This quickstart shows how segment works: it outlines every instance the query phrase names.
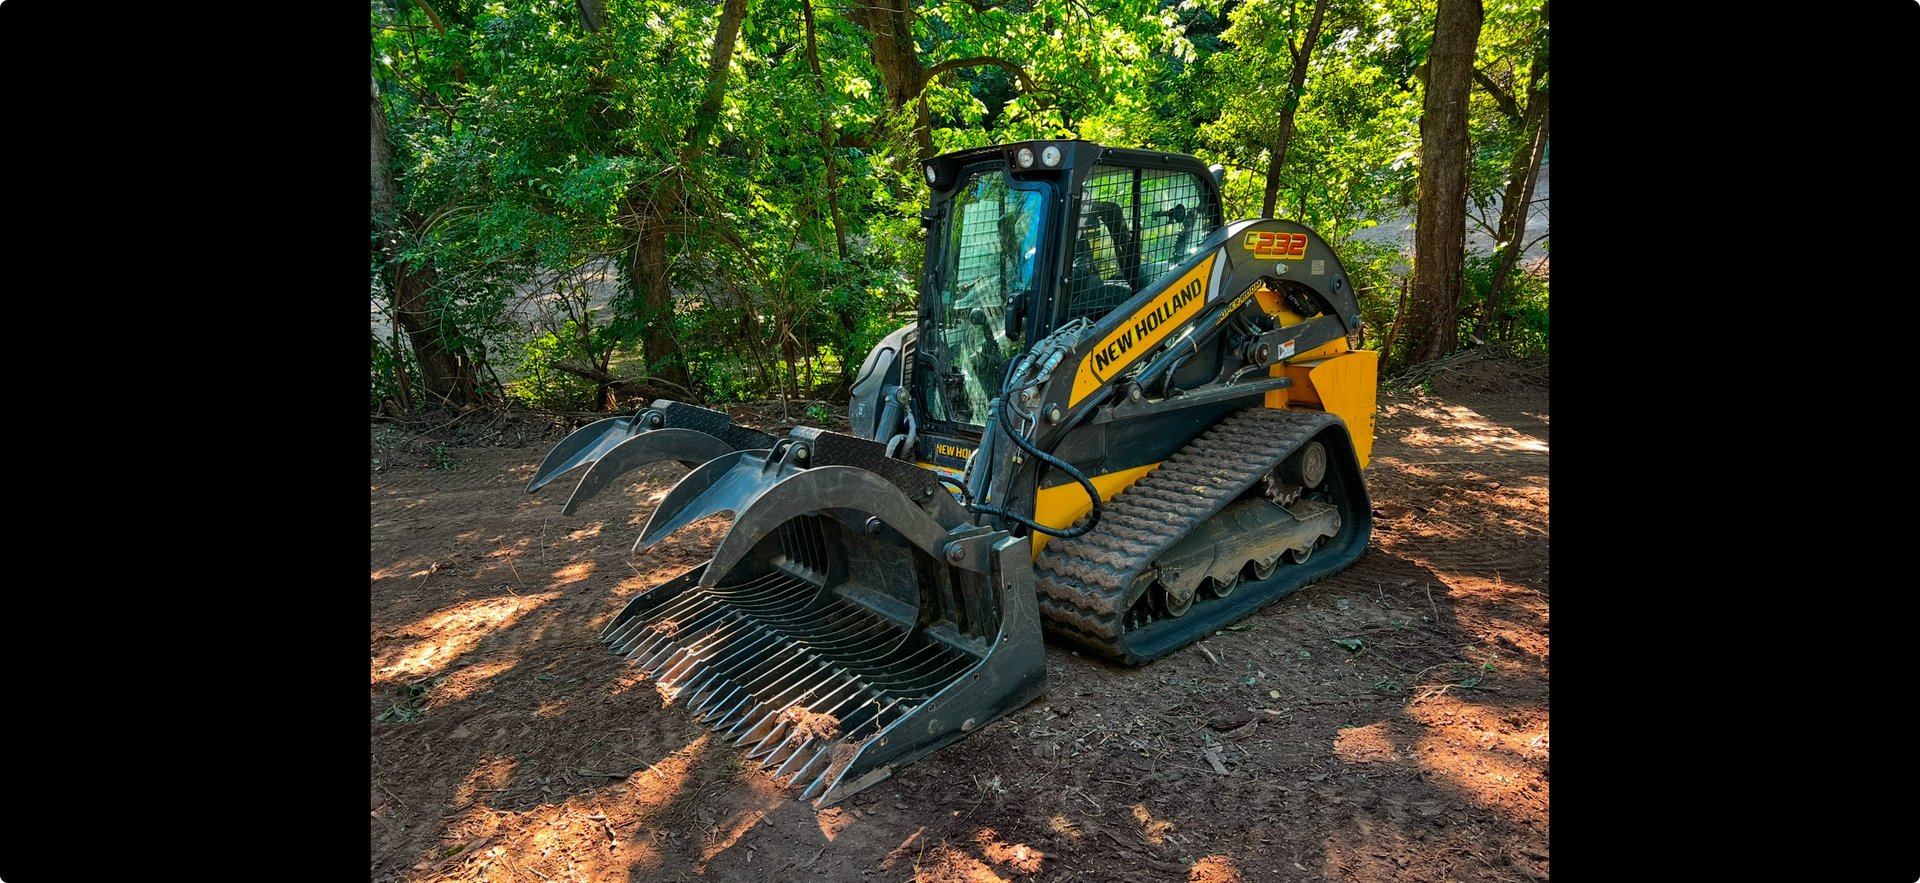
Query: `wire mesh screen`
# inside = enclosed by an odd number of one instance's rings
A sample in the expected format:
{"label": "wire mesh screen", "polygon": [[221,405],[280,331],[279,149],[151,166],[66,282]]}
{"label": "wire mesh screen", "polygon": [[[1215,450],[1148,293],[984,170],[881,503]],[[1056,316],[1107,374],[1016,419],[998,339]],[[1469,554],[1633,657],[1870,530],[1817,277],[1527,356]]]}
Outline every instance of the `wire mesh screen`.
{"label": "wire mesh screen", "polygon": [[938,366],[938,375],[920,381],[929,414],[937,419],[983,424],[988,405],[1004,374],[1006,362],[1023,348],[1020,335],[1009,336],[1006,315],[1011,296],[1033,288],[1041,234],[1046,226],[1046,201],[1042,190],[1014,188],[1004,171],[976,173],[960,189],[952,203],[941,276],[939,326],[934,339],[921,342]]}
{"label": "wire mesh screen", "polygon": [[959,225],[957,251],[959,256],[957,278],[965,285],[980,285],[990,280],[999,281],[1003,264],[1001,239],[998,235],[997,221],[1008,214],[1008,191],[1003,188],[996,188],[979,201],[964,206]]}
{"label": "wire mesh screen", "polygon": [[1214,229],[1198,178],[1188,172],[1097,166],[1083,188],[1077,240],[1070,280],[1069,319],[1085,316],[1096,320],[1139,292],[1156,283],[1185,260]]}

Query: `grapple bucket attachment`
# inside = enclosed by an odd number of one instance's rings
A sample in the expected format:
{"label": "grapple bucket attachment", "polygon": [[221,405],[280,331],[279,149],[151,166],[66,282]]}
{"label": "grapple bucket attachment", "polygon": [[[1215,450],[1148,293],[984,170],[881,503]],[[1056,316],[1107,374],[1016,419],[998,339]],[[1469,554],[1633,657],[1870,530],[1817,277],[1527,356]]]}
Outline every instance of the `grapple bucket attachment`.
{"label": "grapple bucket attachment", "polygon": [[737,425],[722,412],[665,400],[658,400],[633,415],[601,419],[573,431],[548,453],[527,486],[528,494],[536,491],[559,476],[583,465],[590,466],[563,508],[564,514],[574,514],[580,504],[604,489],[622,474],[658,462],[677,461],[690,468],[735,450],[770,447],[775,437]]}
{"label": "grapple bucket attachment", "polygon": [[683,705],[817,806],[825,807],[890,776],[893,771],[1026,704],[1043,690],[1046,675],[1028,540],[971,524],[949,495],[915,478],[928,473],[840,465],[881,449],[876,443],[803,428],[767,451],[736,451],[696,469],[665,497],[642,534],[643,547],[708,514],[732,510],[736,519],[711,560],[636,597],[602,634],[602,639],[649,672],[670,703]]}

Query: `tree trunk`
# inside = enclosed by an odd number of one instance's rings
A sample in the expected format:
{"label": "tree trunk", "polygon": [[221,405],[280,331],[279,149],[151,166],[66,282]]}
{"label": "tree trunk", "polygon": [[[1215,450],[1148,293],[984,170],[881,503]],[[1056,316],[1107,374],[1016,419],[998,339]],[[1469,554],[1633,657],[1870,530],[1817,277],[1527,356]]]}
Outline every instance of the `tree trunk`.
{"label": "tree trunk", "polygon": [[1468,98],[1474,57],[1482,19],[1481,0],[1439,0],[1423,108],[1424,124],[1409,334],[1413,336],[1408,364],[1418,364],[1451,353],[1457,342],[1458,307],[1465,246],[1468,134]]}
{"label": "tree trunk", "polygon": [[780,350],[786,367],[784,389],[789,390],[791,395],[796,398],[800,397],[799,386],[800,379],[797,350],[790,315],[783,312],[780,318]]}
{"label": "tree trunk", "polygon": [[819,134],[822,156],[825,167],[826,187],[831,220],[835,231],[838,259],[845,260],[847,256],[847,243],[845,230],[837,198],[837,162],[827,89],[819,61],[812,4],[810,0],[801,0],[807,43],[808,59],[816,80],[822,104]]}
{"label": "tree trunk", "polygon": [[[689,372],[673,334],[674,305],[669,271],[667,207],[679,207],[688,193],[677,176],[666,176],[649,191],[630,200],[631,260],[626,263],[624,281],[638,306],[645,329],[642,344],[650,374],[670,384],[690,389]],[[708,65],[708,80],[692,124],[685,134],[679,152],[681,167],[695,163],[705,151],[722,107],[726,80],[748,0],[724,0]]]}
{"label": "tree trunk", "polygon": [[629,282],[637,288],[644,326],[643,349],[649,373],[675,385],[690,388],[689,376],[673,332],[674,306],[669,275],[667,234],[664,222],[653,210],[653,204],[635,206],[640,219],[633,250],[633,264],[629,271]]}
{"label": "tree trunk", "polygon": [[1282,112],[1279,131],[1271,148],[1261,217],[1274,217],[1281,170],[1284,165],[1298,107],[1302,97],[1313,50],[1317,42],[1328,0],[1316,0],[1308,29],[1299,47],[1291,51],[1293,63],[1288,90]]}
{"label": "tree trunk", "polygon": [[1523,137],[1510,165],[1498,231],[1497,262],[1483,309],[1476,322],[1476,334],[1486,337],[1499,301],[1499,297],[1525,243],[1525,225],[1548,135],[1549,91],[1541,86],[1549,68],[1548,4],[1542,3],[1541,27],[1529,69],[1527,100],[1522,126]]}
{"label": "tree trunk", "polygon": [[1533,116],[1534,106],[1539,105],[1538,123],[1530,149],[1516,152],[1515,166],[1526,163],[1520,171],[1524,179],[1517,194],[1509,187],[1506,197],[1514,202],[1505,204],[1499,233],[1500,243],[1497,262],[1483,310],[1476,324],[1476,334],[1487,337],[1489,325],[1498,307],[1500,296],[1525,246],[1526,220],[1537,182],[1540,163],[1549,137],[1548,96],[1542,93],[1528,106],[1529,116]]}
{"label": "tree trunk", "polygon": [[935,150],[931,135],[930,115],[921,94],[928,77],[912,33],[915,17],[914,0],[872,0],[847,8],[847,16],[871,35],[872,60],[880,72],[889,112],[898,113],[911,107],[915,117],[913,135],[920,161],[932,158]]}
{"label": "tree trunk", "polygon": [[597,32],[605,25],[604,0],[576,0],[582,23],[589,33]]}
{"label": "tree trunk", "polygon": [[425,393],[454,406],[467,404],[474,386],[454,353],[442,343],[441,322],[435,317],[429,293],[436,281],[431,265],[414,271],[395,258],[402,246],[401,228],[407,220],[399,209],[399,189],[393,176],[392,153],[385,113],[380,101],[377,82],[370,77],[371,97],[371,211],[378,234],[379,260],[383,268],[383,277],[393,301],[396,321],[405,332],[414,351]]}
{"label": "tree trunk", "polygon": [[682,163],[690,163],[703,153],[719,115],[725,90],[725,84],[741,25],[746,13],[747,0],[724,0],[721,17],[718,23],[708,67],[708,77],[703,100],[696,112],[695,122],[687,135],[681,154]]}
{"label": "tree trunk", "polygon": [[1409,282],[1404,277],[1401,281],[1394,316],[1388,333],[1381,349],[1381,356],[1379,368],[1379,375],[1386,376],[1393,362],[1393,351],[1405,312]]}
{"label": "tree trunk", "polygon": [[399,391],[399,406],[405,413],[412,413],[414,409],[411,385],[401,346],[403,332],[396,319],[391,336],[392,356],[394,364],[394,371]]}

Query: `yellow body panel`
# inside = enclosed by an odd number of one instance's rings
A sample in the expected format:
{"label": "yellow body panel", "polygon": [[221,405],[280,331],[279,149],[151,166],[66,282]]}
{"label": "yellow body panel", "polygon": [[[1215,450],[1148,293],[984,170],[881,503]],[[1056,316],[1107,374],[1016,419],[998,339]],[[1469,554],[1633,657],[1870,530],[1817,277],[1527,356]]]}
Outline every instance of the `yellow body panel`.
{"label": "yellow body panel", "polygon": [[1284,372],[1295,380],[1292,387],[1268,393],[1265,404],[1270,408],[1306,407],[1334,413],[1346,422],[1360,466],[1364,468],[1369,463],[1375,428],[1378,353],[1370,350],[1348,350],[1344,338],[1272,369],[1275,377]]}
{"label": "yellow body panel", "polygon": [[[1036,494],[1034,516],[1036,522],[1057,529],[1067,528],[1091,511],[1091,504],[1083,487],[1075,480],[1052,487],[1040,489]],[[1105,502],[1162,464],[1157,462],[1152,464],[1089,477]],[[1052,537],[1035,531],[1032,535],[1033,555],[1037,557]]]}
{"label": "yellow body panel", "polygon": [[1217,253],[1207,257],[1187,273],[1167,286],[1162,294],[1115,328],[1083,357],[1077,369],[1068,401],[1069,408],[1077,405],[1135,362],[1205,307],[1209,276],[1218,257]]}
{"label": "yellow body panel", "polygon": [[[1374,434],[1377,384],[1378,353],[1370,350],[1351,350],[1346,338],[1338,338],[1313,350],[1297,354],[1270,369],[1270,377],[1288,376],[1293,379],[1292,387],[1267,392],[1263,405],[1273,409],[1304,407],[1335,413],[1347,423],[1360,464],[1363,468],[1369,463]],[[1287,309],[1278,293],[1263,289],[1257,293],[1261,308],[1277,319],[1283,328],[1307,320]]]}

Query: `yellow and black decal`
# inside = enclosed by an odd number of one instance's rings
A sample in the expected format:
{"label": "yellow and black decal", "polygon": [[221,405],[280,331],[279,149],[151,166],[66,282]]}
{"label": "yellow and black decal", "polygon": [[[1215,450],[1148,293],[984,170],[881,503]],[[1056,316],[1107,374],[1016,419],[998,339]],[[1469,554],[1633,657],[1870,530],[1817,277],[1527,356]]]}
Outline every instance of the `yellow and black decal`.
{"label": "yellow and black decal", "polygon": [[1166,287],[1162,293],[1116,327],[1094,346],[1080,362],[1069,398],[1069,407],[1073,407],[1131,365],[1197,313],[1205,303],[1209,276],[1219,255],[1216,251]]}
{"label": "yellow and black decal", "polygon": [[974,450],[970,448],[966,448],[956,445],[951,445],[942,443],[936,446],[936,450],[938,454],[945,456],[963,460],[970,456]]}
{"label": "yellow and black decal", "polygon": [[931,463],[941,466],[963,468],[968,457],[972,455],[975,449],[973,445],[963,443],[959,440],[944,440],[938,437],[922,436],[923,440],[919,448],[922,456],[927,456]]}

